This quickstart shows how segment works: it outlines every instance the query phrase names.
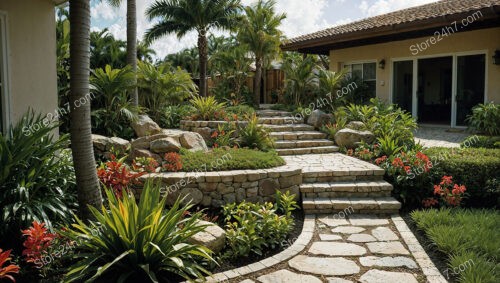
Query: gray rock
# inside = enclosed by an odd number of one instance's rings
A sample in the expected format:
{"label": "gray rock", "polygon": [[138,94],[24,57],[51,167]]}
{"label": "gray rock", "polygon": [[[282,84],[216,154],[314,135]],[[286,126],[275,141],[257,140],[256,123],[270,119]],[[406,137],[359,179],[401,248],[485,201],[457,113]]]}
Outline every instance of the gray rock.
{"label": "gray rock", "polygon": [[280,184],[274,179],[268,178],[270,179],[266,179],[259,181],[259,194],[262,196],[268,196],[273,195],[277,192],[275,191],[280,189]]}
{"label": "gray rock", "polygon": [[309,253],[317,255],[336,256],[357,256],[366,254],[366,250],[364,247],[354,244],[349,243],[333,242],[314,242],[309,249]]}
{"label": "gray rock", "polygon": [[216,253],[220,252],[223,248],[225,244],[226,236],[226,232],[222,228],[215,224],[210,222],[199,220],[196,225],[201,226],[206,226],[203,231],[197,233],[190,238],[189,238],[188,242],[192,244],[196,244],[204,246]]}
{"label": "gray rock", "polygon": [[353,283],[353,281],[342,279],[343,278],[328,277],[327,280],[328,283]]}
{"label": "gray rock", "polygon": [[371,231],[372,235],[380,241],[396,241],[398,240],[398,236],[390,229],[386,227],[378,227],[374,229]]}
{"label": "gray rock", "polygon": [[363,257],[359,258],[361,265],[368,267],[376,266],[379,267],[405,267],[413,269],[418,268],[417,264],[411,258],[398,256],[399,257],[386,257],[366,256],[368,257]]}
{"label": "gray rock", "polygon": [[373,242],[378,241],[372,235],[366,234],[353,234],[349,236],[347,240],[351,242],[356,242],[360,243]]}
{"label": "gray rock", "polygon": [[187,148],[190,151],[208,151],[208,149],[204,139],[199,133],[191,132],[185,132],[180,136],[179,140],[183,148]]}
{"label": "gray rock", "polygon": [[123,152],[127,152],[125,151],[129,150],[130,146],[131,145],[129,141],[118,137],[111,137],[109,140],[109,142],[106,147],[106,148],[108,151],[113,149],[115,150],[119,150]]}
{"label": "gray rock", "polygon": [[161,132],[161,129],[156,122],[153,121],[149,116],[145,115],[139,115],[137,120],[132,122],[131,125],[135,132],[138,137],[142,137],[159,133]]}
{"label": "gray rock", "polygon": [[409,253],[407,249],[399,242],[394,241],[396,242],[376,242],[368,243],[366,244],[368,248],[372,253],[377,254],[389,254],[387,255],[397,254],[408,255]]}
{"label": "gray rock", "polygon": [[331,258],[311,257],[303,255],[298,255],[292,259],[288,262],[289,266],[297,270],[302,272],[311,273],[319,275],[349,275],[356,274],[360,271],[360,267],[353,261],[347,259],[341,258]]}
{"label": "gray rock", "polygon": [[203,194],[199,189],[195,188],[183,188],[180,190],[171,190],[169,194],[167,196],[167,201],[166,201],[168,205],[173,205],[177,199],[178,198],[184,199],[180,202],[184,205],[188,203],[190,203],[194,205],[200,204],[203,199]]}
{"label": "gray rock", "polygon": [[314,126],[315,128],[319,128],[324,125],[333,120],[333,115],[329,114],[328,114],[318,109],[317,109],[312,112],[307,121],[307,124]]}
{"label": "gray rock", "polygon": [[402,272],[391,272],[380,270],[373,269],[368,271],[360,277],[359,282],[364,283],[403,283],[401,282],[410,283],[416,283],[418,282],[414,275],[410,273]]}
{"label": "gray rock", "polygon": [[161,156],[150,151],[146,149],[132,149],[132,151],[129,157],[132,161],[133,160],[138,157],[154,158],[157,162],[161,162],[162,160]]}
{"label": "gray rock", "polygon": [[211,139],[212,129],[208,127],[203,127],[201,128],[194,128],[193,131],[201,135],[205,141],[209,141]]}
{"label": "gray rock", "polygon": [[365,124],[363,122],[359,121],[351,121],[344,127],[347,128],[355,130],[363,130],[365,128]]}
{"label": "gray rock", "polygon": [[258,277],[257,280],[262,283],[321,283],[321,280],[311,275],[298,274],[284,269],[283,269]]}
{"label": "gray rock", "polygon": [[335,138],[335,143],[339,146],[344,146],[351,149],[356,147],[361,142],[371,143],[374,141],[375,137],[373,133],[369,131],[361,131],[345,128],[347,129],[342,129],[338,131],[335,135],[334,140]]}
{"label": "gray rock", "polygon": [[110,142],[110,138],[101,135],[93,134],[92,133],[92,137],[93,147],[98,150],[103,152],[106,151],[106,148],[109,142]]}
{"label": "gray rock", "polygon": [[354,234],[362,232],[366,229],[361,227],[347,226],[340,226],[342,227],[338,227],[331,230],[333,233],[350,234]]}
{"label": "gray rock", "polygon": [[171,137],[166,137],[168,138],[161,138],[150,142],[150,150],[156,153],[179,152],[181,146],[178,141]]}
{"label": "gray rock", "polygon": [[322,242],[323,241],[333,241],[342,240],[342,237],[338,235],[326,234],[319,234],[319,236]]}

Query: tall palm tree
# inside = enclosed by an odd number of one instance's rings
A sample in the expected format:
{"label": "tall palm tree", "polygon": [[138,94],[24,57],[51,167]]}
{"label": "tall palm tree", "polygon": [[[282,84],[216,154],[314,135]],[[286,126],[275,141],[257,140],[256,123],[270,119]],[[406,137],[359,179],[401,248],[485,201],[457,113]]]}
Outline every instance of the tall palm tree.
{"label": "tall palm tree", "polygon": [[[137,17],[136,0],[127,0],[127,13],[126,17],[127,27],[127,64],[131,66],[134,73],[135,77],[134,83],[136,84],[137,80]],[[133,104],[137,106],[139,102],[137,86],[132,91],[131,96]],[[122,0],[107,0],[111,5],[117,7],[121,4]]]}
{"label": "tall palm tree", "polygon": [[157,55],[156,54],[155,50],[151,48],[143,41],[139,41],[137,45],[137,57],[139,61],[143,61],[152,62],[153,60],[153,55]]}
{"label": "tall palm tree", "polygon": [[[89,0],[70,0],[70,24],[72,28],[70,30],[70,90],[69,101],[71,106],[70,115],[70,123],[71,145],[76,177],[78,194],[78,199],[82,217],[86,219],[93,218],[88,205],[101,208],[102,204],[102,199],[95,164],[94,154],[91,133],[90,106],[90,100],[86,103],[74,103],[77,101],[86,101],[89,97],[90,53],[90,4]],[[81,105],[76,108],[75,105]]]}
{"label": "tall palm tree", "polygon": [[245,7],[245,17],[239,30],[238,39],[242,44],[247,44],[255,59],[254,94],[254,103],[257,107],[260,102],[260,93],[263,63],[265,58],[270,61],[279,51],[280,40],[282,35],[281,31],[278,29],[282,21],[286,18],[286,14],[276,14],[274,10],[275,0],[264,1],[260,0],[252,6]]}
{"label": "tall palm tree", "polygon": [[206,81],[208,54],[207,45],[207,33],[213,27],[221,29],[230,29],[234,28],[235,19],[241,7],[240,0],[157,0],[154,4],[147,9],[146,14],[151,20],[159,17],[160,21],[147,31],[145,35],[145,41],[150,42],[168,34],[175,33],[179,39],[191,31],[196,30],[198,34],[199,70],[200,71],[199,82],[199,91],[202,96],[207,96],[207,86]]}

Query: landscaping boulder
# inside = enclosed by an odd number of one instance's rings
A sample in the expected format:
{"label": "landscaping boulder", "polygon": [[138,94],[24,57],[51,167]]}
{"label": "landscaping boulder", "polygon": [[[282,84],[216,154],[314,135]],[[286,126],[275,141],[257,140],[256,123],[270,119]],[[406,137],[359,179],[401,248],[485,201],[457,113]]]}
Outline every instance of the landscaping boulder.
{"label": "landscaping boulder", "polygon": [[205,141],[207,141],[211,139],[212,131],[212,129],[208,127],[203,127],[201,128],[197,128],[193,129],[193,131],[201,135]]}
{"label": "landscaping boulder", "polygon": [[307,121],[307,124],[314,126],[315,128],[319,128],[324,125],[331,121],[333,119],[333,115],[329,114],[327,114],[324,112],[318,109],[317,109],[312,112]]}
{"label": "landscaping boulder", "polygon": [[182,148],[186,148],[190,151],[208,151],[208,147],[206,145],[205,141],[202,136],[198,133],[192,132],[184,132],[184,134],[180,136],[180,141]]}
{"label": "landscaping boulder", "polygon": [[129,157],[131,161],[138,157],[152,158],[156,160],[157,162],[161,163],[162,159],[160,155],[154,153],[146,149],[134,148],[134,150],[133,148]]}
{"label": "landscaping boulder", "polygon": [[341,130],[336,133],[334,138],[337,145],[342,147],[343,146],[349,149],[355,148],[361,142],[371,143],[374,141],[375,137],[373,133],[369,131],[360,131],[346,128]]}
{"label": "landscaping boulder", "polygon": [[347,128],[355,130],[363,130],[365,128],[365,124],[363,122],[359,121],[351,121],[344,127]]}
{"label": "landscaping boulder", "polygon": [[109,138],[101,135],[93,134],[92,135],[93,148],[103,152],[105,151],[110,140]]}
{"label": "landscaping boulder", "polygon": [[192,244],[196,244],[204,246],[211,250],[215,253],[219,253],[225,245],[226,236],[226,232],[222,228],[215,224],[207,221],[198,220],[196,225],[201,226],[206,226],[203,231],[198,232],[188,239],[188,242]]}
{"label": "landscaping boulder", "polygon": [[127,152],[130,146],[130,142],[121,138],[117,137],[112,137],[110,138],[102,135],[92,134],[92,140],[95,154],[106,156],[105,157],[111,156],[111,151],[115,151],[118,150],[122,152]]}
{"label": "landscaping boulder", "polygon": [[175,139],[172,137],[165,137],[167,138],[162,138],[154,140],[150,142],[150,149],[152,152],[159,153],[175,152],[179,152],[179,151],[181,147],[180,143]]}
{"label": "landscaping boulder", "polygon": [[149,116],[145,115],[139,115],[137,120],[131,123],[131,125],[135,132],[138,137],[142,137],[150,135],[153,135],[161,132],[161,129],[156,122],[153,121]]}
{"label": "landscaping boulder", "polygon": [[118,137],[111,137],[109,140],[109,142],[106,147],[106,148],[108,151],[113,149],[115,150],[119,150],[123,152],[127,151],[131,145],[129,141]]}

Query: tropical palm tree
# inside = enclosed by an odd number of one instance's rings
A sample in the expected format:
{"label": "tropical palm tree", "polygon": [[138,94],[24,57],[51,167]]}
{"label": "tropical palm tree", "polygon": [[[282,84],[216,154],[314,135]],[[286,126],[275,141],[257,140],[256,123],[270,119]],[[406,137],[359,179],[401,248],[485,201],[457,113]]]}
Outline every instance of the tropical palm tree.
{"label": "tropical palm tree", "polygon": [[262,69],[265,58],[269,61],[279,52],[279,48],[282,32],[278,29],[282,21],[286,18],[286,14],[276,14],[274,10],[275,0],[264,1],[260,0],[252,6],[245,7],[245,15],[238,33],[238,40],[242,43],[248,45],[250,51],[253,53],[255,60],[254,93],[254,103],[257,107],[260,102],[260,93],[262,74]]}
{"label": "tropical palm tree", "polygon": [[143,41],[139,41],[137,45],[137,59],[140,61],[152,62],[153,60],[153,55],[157,55],[156,54],[155,50],[151,48]]}
{"label": "tropical palm tree", "polygon": [[240,0],[162,0],[156,2],[146,10],[146,15],[152,20],[156,18],[161,20],[145,33],[145,41],[151,42],[167,34],[175,33],[179,39],[191,31],[196,30],[198,34],[199,70],[200,70],[199,83],[199,91],[202,96],[207,96],[207,86],[206,81],[208,54],[207,47],[207,33],[211,28],[226,29],[232,29],[241,6]]}
{"label": "tropical palm tree", "polygon": [[[127,64],[131,66],[132,69],[135,74],[137,73],[137,17],[136,0],[127,0],[127,13],[126,17],[127,27]],[[131,95],[132,101],[135,106],[138,106],[139,100],[137,87],[132,89]],[[123,0],[107,0],[110,5],[117,7],[119,7]],[[135,76],[135,84],[137,80],[137,76]]]}
{"label": "tropical palm tree", "polygon": [[78,199],[82,217],[86,219],[92,218],[92,214],[88,206],[93,206],[99,208],[102,206],[102,197],[96,170],[92,139],[91,135],[90,102],[86,103],[75,103],[85,101],[89,98],[90,52],[90,4],[89,0],[70,0],[70,14],[69,18],[71,27],[70,32],[70,92],[69,99],[71,107],[70,114],[70,123],[71,145],[76,177],[78,194]]}

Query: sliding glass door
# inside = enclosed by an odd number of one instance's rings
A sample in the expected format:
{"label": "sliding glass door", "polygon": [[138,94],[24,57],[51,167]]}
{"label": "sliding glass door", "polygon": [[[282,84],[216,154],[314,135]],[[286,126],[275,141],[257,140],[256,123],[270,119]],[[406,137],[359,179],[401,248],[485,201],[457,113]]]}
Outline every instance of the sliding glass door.
{"label": "sliding glass door", "polygon": [[484,102],[485,88],[485,63],[486,59],[484,54],[479,55],[459,56],[457,58],[457,81],[456,104],[456,126],[466,126],[465,118],[471,113],[471,109],[476,105]]}
{"label": "sliding glass door", "polygon": [[412,114],[413,80],[413,60],[408,60],[406,61],[397,61],[393,63],[393,95],[393,103],[397,104],[403,109]]}

